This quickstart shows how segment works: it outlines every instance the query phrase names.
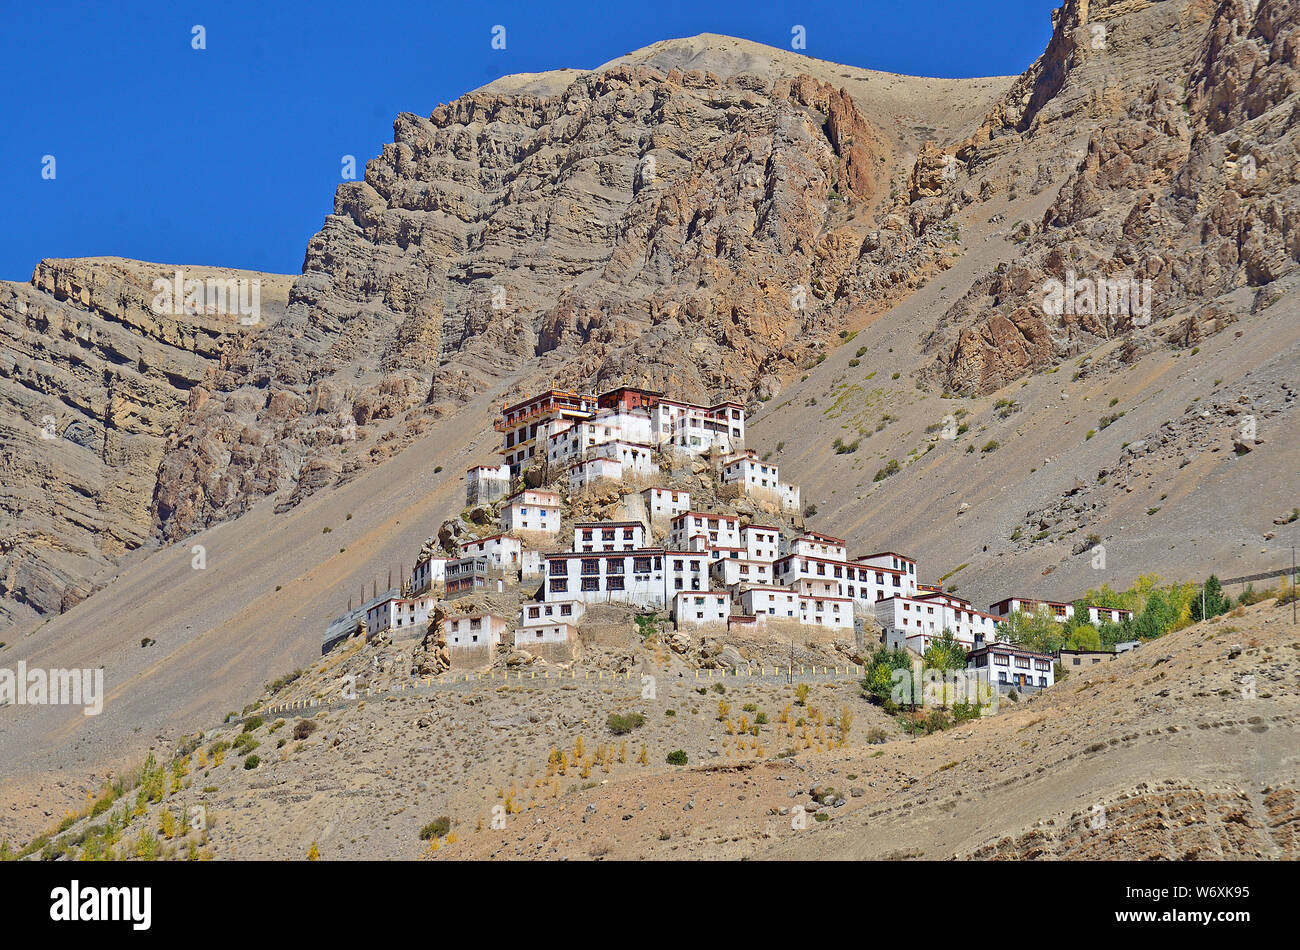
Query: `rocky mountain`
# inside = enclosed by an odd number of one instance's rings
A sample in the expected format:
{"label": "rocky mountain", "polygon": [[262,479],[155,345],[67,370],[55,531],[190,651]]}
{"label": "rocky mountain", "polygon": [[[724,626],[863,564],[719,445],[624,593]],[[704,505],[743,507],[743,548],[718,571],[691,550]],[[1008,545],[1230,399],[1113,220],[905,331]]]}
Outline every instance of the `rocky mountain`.
{"label": "rocky mountain", "polygon": [[152,497],[166,442],[188,406],[192,390],[228,348],[236,349],[278,318],[287,300],[290,278],[201,267],[184,269],[191,279],[260,280],[262,313],[256,325],[207,311],[155,313],[153,281],[174,279],[175,268],[112,258],[81,260],[45,260],[38,265],[29,284],[0,283],[0,575],[0,616],[26,621],[35,613],[62,612],[83,599],[96,586],[93,577],[153,537]]}
{"label": "rocky mountain", "polygon": [[[152,265],[104,261],[43,263],[31,285],[0,286],[0,397],[10,405],[0,438],[3,608],[15,629],[3,656],[61,666],[104,665],[115,685],[114,714],[92,721],[22,710],[0,720],[0,783],[34,781],[52,795],[45,749],[58,748],[59,768],[95,768],[254,699],[269,676],[314,658],[322,628],[387,567],[400,567],[463,501],[463,467],[490,459],[499,402],[553,383],[579,388],[642,382],[682,395],[743,398],[750,408],[749,442],[803,487],[810,526],[849,539],[854,553],[891,548],[917,554],[927,579],[986,604],[1015,590],[1063,599],[1104,583],[1125,588],[1140,573],[1241,575],[1289,564],[1299,453],[1294,441],[1300,305],[1295,228],[1296,3],[1285,0],[1065,0],[1043,55],[1019,77],[944,81],[869,72],[717,35],[663,41],[598,68],[506,77],[420,116],[404,114],[362,181],[344,183],[282,301],[251,328],[184,315],[159,321],[146,305]],[[1096,309],[1098,279],[1137,283],[1139,310]],[[1050,284],[1092,281],[1061,313],[1043,306]],[[207,547],[207,570],[192,570],[188,545]],[[1099,541],[1108,552],[1104,569],[1087,553]],[[63,439],[40,438],[46,413]]]}
{"label": "rocky mountain", "polygon": [[[1038,146],[1044,139],[1086,136],[1085,152],[1039,220],[1025,223],[1020,259],[982,277],[942,316],[927,345],[937,353],[931,373],[947,390],[984,393],[1118,337],[1132,338],[1122,357],[1129,362],[1155,345],[1191,346],[1230,323],[1217,300],[1243,287],[1254,291],[1253,309],[1266,306],[1278,298],[1275,282],[1294,271],[1300,258],[1297,101],[1300,34],[1296,4],[1236,1],[1219,4],[1068,3],[1058,14],[1054,38],[1046,53],[1004,99],[985,135],[954,150],[963,167],[978,170],[991,146],[1004,149],[1008,136]],[[1055,314],[1044,311],[1045,285],[1069,280],[1072,273],[1080,280],[1118,282],[1143,293],[1142,301],[1084,300]],[[1156,36],[1174,36],[1153,65],[1147,59]],[[1162,320],[1176,321],[1162,340],[1149,326]]]}

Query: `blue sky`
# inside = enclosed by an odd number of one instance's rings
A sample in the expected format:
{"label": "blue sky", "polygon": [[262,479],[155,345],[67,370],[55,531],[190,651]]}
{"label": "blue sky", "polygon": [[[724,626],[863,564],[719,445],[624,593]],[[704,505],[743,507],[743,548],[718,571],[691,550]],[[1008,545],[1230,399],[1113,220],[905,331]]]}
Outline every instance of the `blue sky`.
{"label": "blue sky", "polygon": [[[960,77],[1019,73],[1042,51],[1050,35],[1050,11],[1058,0],[859,0],[841,3],[771,3],[752,0],[456,4],[391,0],[339,3],[328,0],[256,0],[252,2],[46,2],[9,5],[0,39],[0,167],[6,186],[6,219],[0,230],[0,279],[27,280],[40,258],[112,255],[177,264],[209,264],[285,273],[299,272],[306,242],[330,212],[344,154],[356,155],[359,170],[391,139],[393,118],[402,110],[427,115],[438,105],[504,74],[564,67],[589,68],[661,39],[714,31],[789,48],[793,24],[805,26],[809,56],[907,74]],[[506,27],[506,49],[491,49],[492,28]],[[192,49],[193,26],[205,27],[206,50]],[[54,178],[42,177],[52,155]]]}

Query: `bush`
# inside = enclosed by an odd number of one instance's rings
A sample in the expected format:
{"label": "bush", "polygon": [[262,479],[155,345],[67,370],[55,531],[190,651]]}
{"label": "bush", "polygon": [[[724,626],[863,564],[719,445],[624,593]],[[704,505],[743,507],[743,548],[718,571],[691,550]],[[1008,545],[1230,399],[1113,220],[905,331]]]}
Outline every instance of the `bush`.
{"label": "bush", "polygon": [[293,738],[300,741],[304,740],[316,730],[316,725],[313,721],[304,719],[297,722],[294,728],[293,734]]}
{"label": "bush", "polygon": [[981,452],[986,453],[994,451],[999,447],[999,443],[995,440],[991,440],[982,447]]}
{"label": "bush", "polygon": [[430,840],[437,838],[445,837],[450,831],[451,827],[451,819],[447,816],[441,816],[422,827],[419,834],[421,840]]}
{"label": "bush", "polygon": [[606,726],[614,735],[623,735],[628,733],[644,724],[645,719],[642,714],[633,712],[624,714],[613,713],[608,716]]}
{"label": "bush", "polygon": [[688,757],[684,750],[679,749],[671,752],[666,756],[666,763],[674,765],[687,765]]}
{"label": "bush", "polygon": [[245,770],[255,769],[260,763],[260,759],[258,755],[254,754],[250,754],[244,761],[243,766]]}
{"label": "bush", "polygon": [[243,726],[243,732],[248,733],[252,732],[261,727],[264,723],[264,719],[259,716],[254,716],[246,721]]}
{"label": "bush", "polygon": [[240,754],[246,754],[251,752],[261,744],[248,733],[242,733],[235,738],[231,744],[234,749]]}
{"label": "bush", "polygon": [[883,468],[879,469],[873,478],[873,482],[878,482],[899,472],[901,467],[899,463],[896,459],[891,459]]}

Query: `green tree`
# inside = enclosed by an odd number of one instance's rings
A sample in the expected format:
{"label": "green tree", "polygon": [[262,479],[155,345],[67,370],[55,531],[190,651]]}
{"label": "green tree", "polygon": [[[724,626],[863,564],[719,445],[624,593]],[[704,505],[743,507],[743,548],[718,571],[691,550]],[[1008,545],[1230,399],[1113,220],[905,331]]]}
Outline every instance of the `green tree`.
{"label": "green tree", "polygon": [[882,646],[875,651],[868,661],[862,687],[867,696],[883,704],[891,701],[895,685],[894,670],[906,671],[910,680],[912,660],[905,648],[888,649]]}
{"label": "green tree", "polygon": [[1067,638],[1062,623],[1057,622],[1048,608],[1041,607],[1030,614],[1021,610],[1014,611],[1000,625],[1000,631],[1003,637],[1015,644],[1029,650],[1044,653],[1056,653]]}
{"label": "green tree", "polygon": [[945,628],[941,636],[932,640],[923,655],[924,668],[944,671],[964,669],[966,664],[966,649],[954,637],[950,629]]}
{"label": "green tree", "polygon": [[[1198,590],[1192,599],[1191,608],[1192,619],[1198,621],[1211,618],[1227,612],[1230,606],[1229,600],[1223,593],[1220,582],[1216,576],[1212,574]],[[1202,608],[1202,594],[1204,602],[1204,612]]]}

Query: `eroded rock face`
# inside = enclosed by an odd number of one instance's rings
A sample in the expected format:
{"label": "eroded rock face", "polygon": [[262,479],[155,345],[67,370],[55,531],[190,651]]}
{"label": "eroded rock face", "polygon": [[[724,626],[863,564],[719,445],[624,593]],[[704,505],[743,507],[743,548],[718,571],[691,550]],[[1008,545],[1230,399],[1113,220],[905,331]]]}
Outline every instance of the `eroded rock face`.
{"label": "eroded rock face", "polygon": [[[1051,134],[1045,107],[1035,99],[1044,82],[1057,88],[1058,99],[1077,98],[1082,87],[1103,88],[1102,63],[1113,69],[1143,54],[1133,32],[1138,23],[1169,12],[1198,39],[1187,62],[1165,78],[1151,78],[1116,112],[1104,96],[1090,109],[1070,113],[1093,122],[1085,153],[1036,227],[1023,233],[1024,252],[1015,265],[990,272],[945,314],[926,346],[937,354],[929,376],[947,390],[974,393],[990,392],[1028,372],[1048,368],[1105,340],[1143,333],[1166,318],[1187,321],[1199,306],[1242,287],[1261,288],[1292,272],[1300,261],[1300,183],[1296,160],[1300,137],[1296,121],[1297,61],[1300,49],[1300,4],[1279,0],[1250,4],[1229,0],[1212,7],[1194,2],[1155,10],[1142,3],[1066,4],[1047,58],[1071,43],[1076,54],[1035,66],[1039,79],[1019,120],[1005,110],[995,118],[1022,129],[1029,122],[1026,140]],[[1081,307],[1078,312],[1054,313],[1044,305],[1050,280],[1067,282],[1071,273],[1079,279],[1137,280],[1143,307]],[[1090,49],[1079,63],[1078,38],[1063,40],[1062,31],[1089,36],[1091,26],[1105,27],[1106,49]],[[1152,75],[1144,66],[1131,76]]]}
{"label": "eroded rock face", "polygon": [[186,268],[187,276],[260,280],[262,313],[258,324],[245,326],[226,314],[155,312],[153,280],[172,276],[173,267],[107,258],[41,261],[28,284],[0,283],[0,549],[0,614],[16,619],[26,611],[57,612],[73,605],[93,590],[92,575],[143,543],[152,533],[152,494],[166,439],[194,395],[194,389],[227,344],[254,336],[283,311],[290,278],[207,268]]}
{"label": "eroded rock face", "polygon": [[394,124],[394,142],[368,164],[364,181],[344,183],[336,194],[335,212],[311,241],[286,319],[210,372],[171,442],[160,475],[154,516],[164,537],[174,538],[241,511],[262,495],[284,491],[291,502],[369,463],[376,435],[390,433],[400,446],[421,417],[451,411],[465,398],[504,381],[589,386],[632,381],[683,394],[748,397],[765,377],[791,375],[836,325],[845,306],[845,276],[856,270],[864,234],[846,223],[848,210],[870,206],[880,179],[875,132],[845,92],[809,76],[777,80],[625,65],[579,76],[559,94],[545,97],[477,91],[434,111],[428,118],[404,114]]}

